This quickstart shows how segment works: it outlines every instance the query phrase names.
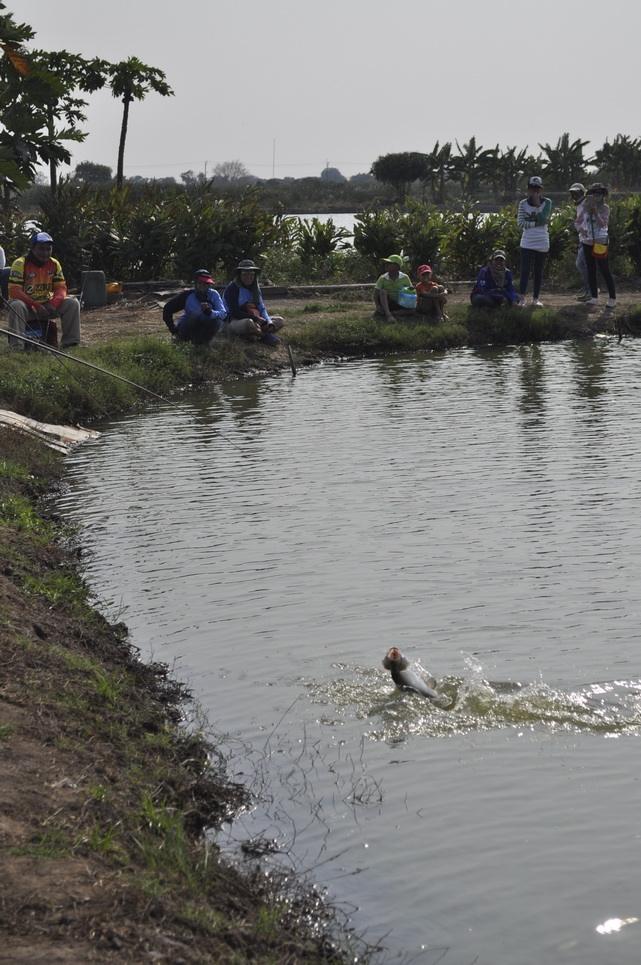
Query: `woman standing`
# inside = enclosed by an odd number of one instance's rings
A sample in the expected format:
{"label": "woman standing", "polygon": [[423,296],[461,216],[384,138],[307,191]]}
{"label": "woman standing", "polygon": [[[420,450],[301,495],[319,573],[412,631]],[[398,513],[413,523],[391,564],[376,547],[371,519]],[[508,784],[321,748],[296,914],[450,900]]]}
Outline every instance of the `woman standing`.
{"label": "woman standing", "polygon": [[520,304],[524,306],[531,267],[534,275],[532,307],[542,307],[542,303],[539,299],[545,257],[550,248],[549,229],[552,201],[542,195],[543,183],[540,177],[534,176],[529,179],[527,197],[519,202],[517,217],[517,225],[523,229],[520,244],[521,261],[520,284]]}
{"label": "woman standing", "polygon": [[575,223],[585,257],[591,297],[587,305],[598,306],[597,265],[608,289],[609,298],[606,304],[606,309],[613,310],[616,306],[616,291],[608,261],[608,237],[609,207],[605,201],[609,191],[606,186],[596,182],[588,190],[584,200],[578,205]]}

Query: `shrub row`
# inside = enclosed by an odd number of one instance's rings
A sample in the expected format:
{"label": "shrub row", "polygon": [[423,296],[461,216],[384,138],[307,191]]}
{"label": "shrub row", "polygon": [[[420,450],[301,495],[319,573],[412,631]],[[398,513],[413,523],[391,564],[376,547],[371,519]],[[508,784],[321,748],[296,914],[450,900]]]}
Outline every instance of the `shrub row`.
{"label": "shrub row", "polygon": [[[487,215],[471,204],[458,211],[444,211],[424,202],[410,201],[407,206],[363,210],[356,217],[352,248],[346,232],[329,222],[314,218],[302,222],[264,209],[258,189],[250,189],[239,197],[216,197],[207,186],[188,192],[172,192],[153,185],[133,196],[127,191],[103,191],[69,180],[61,182],[55,199],[48,191],[41,194],[38,211],[29,220],[15,210],[2,215],[0,225],[8,258],[24,252],[33,223],[50,231],[56,240],[56,251],[71,282],[77,282],[82,269],[101,269],[110,279],[129,280],[169,277],[189,278],[196,268],[205,266],[227,278],[240,257],[261,259],[267,276],[276,283],[319,281],[370,281],[379,272],[381,259],[393,252],[403,252],[410,270],[426,261],[447,278],[470,279],[496,246],[506,250],[510,265],[518,266],[520,236],[514,205]],[[620,278],[641,277],[641,196],[635,195],[611,204],[610,240],[614,273]],[[572,204],[554,210],[550,226],[551,244],[547,272],[555,281],[570,283],[576,278],[574,263],[577,245]]]}

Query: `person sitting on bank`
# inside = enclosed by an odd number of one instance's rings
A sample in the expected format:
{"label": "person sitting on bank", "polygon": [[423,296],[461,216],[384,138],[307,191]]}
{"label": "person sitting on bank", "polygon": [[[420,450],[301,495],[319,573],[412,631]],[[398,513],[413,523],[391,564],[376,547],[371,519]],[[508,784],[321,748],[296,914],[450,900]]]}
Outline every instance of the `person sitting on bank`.
{"label": "person sitting on bank", "polygon": [[401,255],[393,254],[384,259],[385,272],[379,276],[375,284],[374,294],[375,308],[375,316],[382,316],[389,322],[395,321],[393,312],[401,315],[408,314],[414,314],[413,311],[401,307],[398,301],[399,292],[404,289],[413,287],[409,276],[400,270],[405,262]]}
{"label": "person sitting on bank", "polygon": [[495,309],[504,305],[509,306],[519,303],[520,298],[514,287],[512,273],[506,266],[506,254],[504,250],[498,249],[493,252],[487,265],[481,268],[470,296],[472,307]]}
{"label": "person sitting on bank", "polygon": [[223,297],[228,313],[226,329],[230,334],[246,338],[257,339],[268,345],[278,345],[280,341],[276,334],[284,325],[284,319],[280,316],[270,316],[264,303],[258,280],[258,276],[261,270],[251,259],[242,259],[236,267],[234,279],[228,284],[223,293]]}
{"label": "person sitting on bank", "polygon": [[[28,325],[36,327],[41,331],[46,343],[54,347],[58,346],[58,332],[55,319],[60,317],[62,330],[61,348],[68,348],[80,343],[80,307],[77,299],[68,296],[66,283],[60,262],[52,256],[54,240],[46,231],[33,233],[29,254],[17,258],[11,266],[8,289],[9,300],[9,329],[23,337]],[[9,338],[12,349],[23,350],[26,345],[22,340]]]}
{"label": "person sitting on bank", "polygon": [[194,273],[194,285],[193,290],[187,293],[183,313],[175,325],[175,337],[180,341],[187,341],[197,344],[206,344],[222,329],[227,313],[223,300],[214,287],[214,280],[210,273],[207,269],[200,269]]}
{"label": "person sitting on bank", "polygon": [[417,270],[417,276],[418,280],[415,287],[417,295],[417,304],[416,309],[417,313],[423,315],[436,322],[448,321],[448,316],[444,313],[444,308],[447,301],[447,289],[433,277],[431,265],[421,265]]}

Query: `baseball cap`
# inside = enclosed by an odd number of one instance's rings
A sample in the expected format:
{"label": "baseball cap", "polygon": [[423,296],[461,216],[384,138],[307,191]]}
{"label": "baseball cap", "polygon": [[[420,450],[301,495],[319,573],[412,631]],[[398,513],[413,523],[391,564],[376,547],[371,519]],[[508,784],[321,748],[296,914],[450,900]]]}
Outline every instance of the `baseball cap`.
{"label": "baseball cap", "polygon": [[393,254],[383,259],[384,263],[396,264],[399,268],[403,266],[404,260],[401,255]]}
{"label": "baseball cap", "polygon": [[47,232],[41,231],[42,232],[37,232],[32,235],[31,242],[32,246],[38,243],[48,243],[53,244],[53,238]]}
{"label": "baseball cap", "polygon": [[420,265],[417,270],[417,275],[419,276],[426,272],[432,272],[432,269],[430,265],[424,264],[425,265]]}
{"label": "baseball cap", "polygon": [[193,278],[194,282],[198,281],[209,284],[214,284],[214,280],[210,273],[208,269],[198,269],[194,274]]}
{"label": "baseball cap", "polygon": [[503,249],[498,249],[493,251],[491,257],[492,260],[499,258],[506,260],[506,253]]}
{"label": "baseball cap", "polygon": [[581,192],[585,194],[586,190],[585,186],[579,182],[575,182],[570,186],[569,191],[570,193],[577,192]]}
{"label": "baseball cap", "polygon": [[543,187],[543,182],[540,176],[533,176],[529,178],[528,187]]}

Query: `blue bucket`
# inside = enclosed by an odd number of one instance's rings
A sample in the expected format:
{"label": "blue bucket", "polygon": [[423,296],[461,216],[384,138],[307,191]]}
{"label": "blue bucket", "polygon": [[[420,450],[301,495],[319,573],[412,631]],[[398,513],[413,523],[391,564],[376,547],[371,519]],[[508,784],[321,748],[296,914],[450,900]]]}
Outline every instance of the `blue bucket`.
{"label": "blue bucket", "polygon": [[417,293],[412,289],[406,288],[398,292],[397,296],[397,300],[400,307],[408,309],[415,309],[417,304]]}

